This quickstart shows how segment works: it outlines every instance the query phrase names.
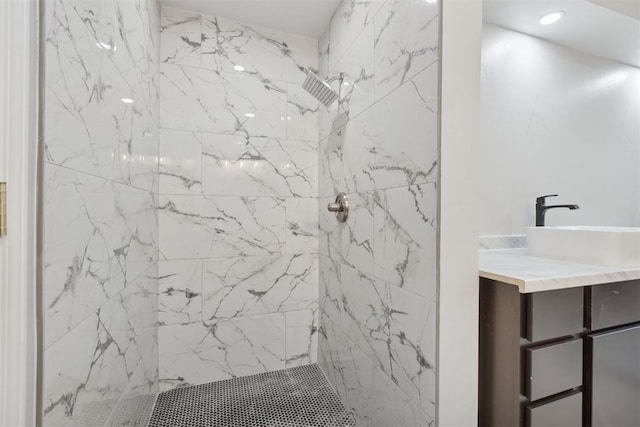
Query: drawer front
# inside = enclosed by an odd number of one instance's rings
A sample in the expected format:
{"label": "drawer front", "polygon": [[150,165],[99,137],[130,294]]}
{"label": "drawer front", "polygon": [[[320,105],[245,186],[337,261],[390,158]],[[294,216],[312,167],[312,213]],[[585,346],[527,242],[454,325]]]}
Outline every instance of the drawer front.
{"label": "drawer front", "polygon": [[601,329],[630,323],[640,321],[640,280],[630,281],[593,286],[589,288],[590,298],[590,306],[588,312],[587,321],[589,329],[595,331]]}
{"label": "drawer front", "polygon": [[528,427],[577,427],[582,426],[582,392],[541,405],[533,406],[529,405],[526,409],[526,418]]}
{"label": "drawer front", "polygon": [[584,288],[575,288],[533,293],[527,295],[527,313],[526,338],[530,341],[537,341],[558,338],[583,332],[584,316]]}
{"label": "drawer front", "polygon": [[575,388],[582,385],[583,373],[583,340],[579,339],[561,343],[526,349],[526,393],[529,400],[533,401]]}

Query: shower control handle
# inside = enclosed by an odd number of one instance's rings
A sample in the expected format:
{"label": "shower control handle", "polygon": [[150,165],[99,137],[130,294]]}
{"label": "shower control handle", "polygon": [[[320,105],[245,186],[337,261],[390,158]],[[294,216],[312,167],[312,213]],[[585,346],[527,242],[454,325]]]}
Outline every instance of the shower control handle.
{"label": "shower control handle", "polygon": [[347,220],[349,211],[349,203],[347,195],[343,191],[337,195],[334,203],[329,203],[327,206],[328,211],[334,212],[338,221],[343,223]]}
{"label": "shower control handle", "polygon": [[328,211],[333,212],[340,212],[344,210],[343,206],[336,203],[329,203],[328,206]]}

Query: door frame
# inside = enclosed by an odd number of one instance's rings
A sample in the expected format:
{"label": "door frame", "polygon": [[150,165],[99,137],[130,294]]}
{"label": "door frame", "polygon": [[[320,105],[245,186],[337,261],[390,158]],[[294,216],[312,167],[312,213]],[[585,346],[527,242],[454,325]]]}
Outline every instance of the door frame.
{"label": "door frame", "polygon": [[0,238],[0,426],[31,426],[39,424],[38,309],[39,256],[38,203],[39,157],[39,86],[40,0],[9,0],[0,2],[0,180],[7,182],[7,236]]}

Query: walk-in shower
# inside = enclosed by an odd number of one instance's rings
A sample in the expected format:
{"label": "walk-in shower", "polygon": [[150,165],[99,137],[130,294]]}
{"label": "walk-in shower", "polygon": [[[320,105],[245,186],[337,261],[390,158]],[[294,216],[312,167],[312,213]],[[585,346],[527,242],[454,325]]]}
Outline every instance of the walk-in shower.
{"label": "walk-in shower", "polygon": [[[278,19],[258,11],[264,1],[43,0],[43,140],[46,146],[43,195],[43,336],[42,425],[145,425],[155,405],[154,425],[342,425],[432,425],[435,419],[436,337],[436,248],[438,200],[438,2],[391,0],[303,2],[271,2]],[[297,13],[319,22],[316,31],[284,24],[287,18],[301,3]]]}

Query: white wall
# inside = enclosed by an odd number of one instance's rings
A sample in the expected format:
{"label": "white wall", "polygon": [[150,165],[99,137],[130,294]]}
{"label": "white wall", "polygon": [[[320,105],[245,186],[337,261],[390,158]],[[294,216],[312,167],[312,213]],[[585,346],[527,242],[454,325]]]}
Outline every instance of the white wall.
{"label": "white wall", "polygon": [[476,162],[479,142],[480,84],[480,55],[482,24],[482,3],[474,0],[461,0],[442,2],[440,109],[440,200],[438,249],[439,253],[437,363],[438,367],[437,390],[437,425],[441,427],[477,426],[478,346],[478,292],[477,207],[476,180],[479,168]]}
{"label": "white wall", "polygon": [[580,210],[572,211],[562,209],[547,213],[547,225],[595,225],[640,226],[640,70],[543,41],[539,39],[491,25],[484,25],[482,45],[482,137],[479,157],[480,235],[523,234],[525,227],[535,225],[535,198],[540,195],[559,194],[559,198],[549,200],[549,204],[572,203],[580,205]]}

